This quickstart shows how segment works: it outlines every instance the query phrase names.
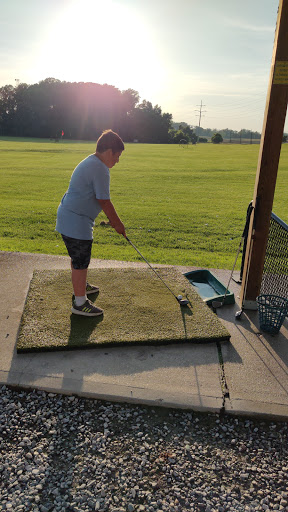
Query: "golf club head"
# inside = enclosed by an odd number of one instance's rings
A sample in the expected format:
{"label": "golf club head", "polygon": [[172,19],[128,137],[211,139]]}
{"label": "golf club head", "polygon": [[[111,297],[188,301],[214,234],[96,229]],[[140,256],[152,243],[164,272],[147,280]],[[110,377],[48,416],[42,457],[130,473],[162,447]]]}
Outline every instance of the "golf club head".
{"label": "golf club head", "polygon": [[177,297],[177,300],[180,306],[187,306],[189,304],[189,300],[187,299],[178,299]]}

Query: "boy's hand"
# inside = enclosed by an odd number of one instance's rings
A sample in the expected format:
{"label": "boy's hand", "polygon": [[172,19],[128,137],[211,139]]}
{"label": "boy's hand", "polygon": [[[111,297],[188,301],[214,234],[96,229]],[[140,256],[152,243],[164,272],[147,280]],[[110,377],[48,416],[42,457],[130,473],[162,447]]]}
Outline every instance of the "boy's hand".
{"label": "boy's hand", "polygon": [[101,200],[99,199],[98,201],[102,209],[109,220],[111,225],[116,231],[117,233],[122,235],[126,238],[125,228],[124,225],[118,215],[110,199],[108,200]]}
{"label": "boy's hand", "polygon": [[113,225],[115,226],[113,226],[117,233],[124,236],[126,238],[125,226],[124,225],[121,221],[118,222]]}

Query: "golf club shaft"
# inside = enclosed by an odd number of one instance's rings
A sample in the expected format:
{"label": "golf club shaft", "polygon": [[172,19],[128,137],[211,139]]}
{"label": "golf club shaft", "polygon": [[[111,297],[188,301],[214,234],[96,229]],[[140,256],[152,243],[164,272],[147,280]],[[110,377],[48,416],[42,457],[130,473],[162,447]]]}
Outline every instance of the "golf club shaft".
{"label": "golf club shaft", "polygon": [[239,253],[240,253],[241,248],[244,238],[242,237],[240,242],[239,245],[238,249],[234,263],[227,286],[225,292],[223,299],[223,303],[224,303],[229,287],[233,274],[235,268]]}
{"label": "golf club shaft", "polygon": [[137,252],[141,257],[147,264],[156,275],[162,282],[166,287],[172,294],[177,301],[178,301],[178,298],[176,296],[166,283],[153,267],[151,265],[147,260],[141,253],[136,246],[132,243],[130,239],[126,236],[126,239]]}

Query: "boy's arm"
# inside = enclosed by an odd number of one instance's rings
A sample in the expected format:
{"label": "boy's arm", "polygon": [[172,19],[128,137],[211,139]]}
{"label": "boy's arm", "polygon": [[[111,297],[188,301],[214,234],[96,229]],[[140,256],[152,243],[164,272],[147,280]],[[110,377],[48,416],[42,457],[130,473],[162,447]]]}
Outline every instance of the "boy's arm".
{"label": "boy's arm", "polygon": [[108,199],[106,200],[102,200],[98,199],[98,201],[102,209],[109,220],[111,225],[116,231],[117,233],[121,234],[126,238],[125,228],[114,207],[112,202]]}

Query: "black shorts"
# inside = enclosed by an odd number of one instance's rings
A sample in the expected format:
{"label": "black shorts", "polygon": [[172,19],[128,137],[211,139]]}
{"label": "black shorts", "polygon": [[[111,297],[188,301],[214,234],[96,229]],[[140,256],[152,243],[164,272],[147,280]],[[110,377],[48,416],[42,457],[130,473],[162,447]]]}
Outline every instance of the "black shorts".
{"label": "black shorts", "polygon": [[63,240],[65,244],[69,255],[71,259],[73,268],[79,270],[88,268],[91,259],[91,255],[92,245],[93,240],[83,240],[71,238],[64,235],[62,235]]}

